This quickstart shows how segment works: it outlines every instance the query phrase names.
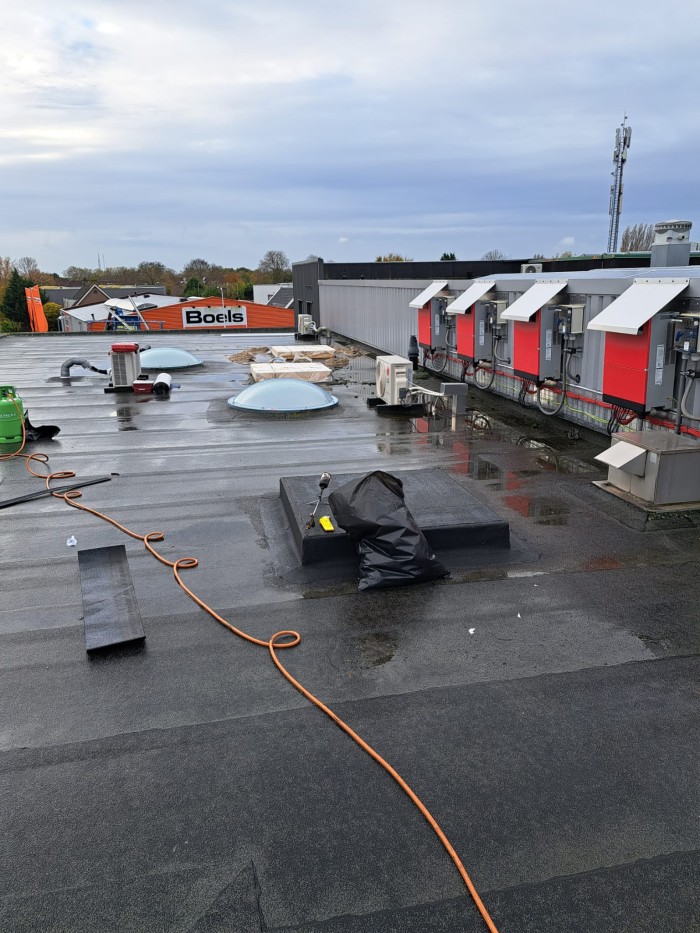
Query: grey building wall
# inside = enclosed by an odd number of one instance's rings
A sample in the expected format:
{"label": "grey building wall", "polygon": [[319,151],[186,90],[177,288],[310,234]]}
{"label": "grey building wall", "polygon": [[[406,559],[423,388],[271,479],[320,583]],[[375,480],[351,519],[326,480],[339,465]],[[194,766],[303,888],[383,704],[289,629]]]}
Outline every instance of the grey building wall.
{"label": "grey building wall", "polygon": [[[410,303],[433,279],[418,279],[401,281],[344,281],[322,280],[319,285],[320,323],[333,331],[384,352],[406,356],[411,335],[417,335],[417,310],[409,307]],[[584,319],[583,354],[576,357],[571,368],[572,374],[580,376],[580,382],[569,386],[569,397],[560,417],[604,431],[608,416],[607,410],[599,405],[603,389],[604,333],[587,330],[587,325],[632,283],[636,270],[615,270],[608,273],[599,271],[564,274],[496,275],[496,291],[511,304],[539,278],[568,278],[568,293],[585,304]],[[508,326],[506,339],[500,342],[498,371],[503,374],[496,377],[491,391],[517,400],[522,383],[514,377],[511,322]],[[686,272],[691,281],[682,310],[700,310],[700,278]],[[688,410],[695,415],[700,414],[700,391],[693,387],[688,400]],[[445,376],[457,379],[463,376],[463,363],[456,359],[448,364]],[[448,288],[456,297],[471,284],[470,280],[448,280]],[[652,270],[660,275],[677,275],[682,269]],[[680,371],[681,362],[678,356],[675,370]],[[677,374],[675,395],[678,396],[679,378]],[[638,275],[650,274],[646,269],[640,269]]]}
{"label": "grey building wall", "polygon": [[323,278],[324,272],[324,264],[322,259],[313,259],[295,263],[292,268],[293,276],[293,291],[294,299],[293,308],[296,316],[302,313],[311,314],[316,324],[321,326],[321,319],[319,305],[319,280]]}
{"label": "grey building wall", "polygon": [[422,289],[422,282],[411,283],[351,282],[337,283],[323,280],[320,284],[321,325],[383,352],[406,356],[410,336],[417,333],[417,311],[408,307],[409,303]]}
{"label": "grey building wall", "polygon": [[[431,282],[423,280],[401,281],[320,281],[321,325],[384,352],[406,356],[408,351],[410,337],[417,334],[417,309],[409,307],[410,302]],[[459,292],[467,288],[467,283],[455,283]]]}
{"label": "grey building wall", "polygon": [[[319,300],[319,281],[324,280],[348,282],[362,281],[371,282],[375,281],[432,280],[440,279],[459,280],[469,280],[493,274],[520,273],[522,264],[531,261],[527,259],[434,261],[378,262],[325,262],[320,256],[294,263],[292,267],[295,314],[310,313],[317,325],[320,325]],[[649,266],[649,257],[648,253],[603,255],[541,261],[542,272],[579,271],[593,269],[610,269]],[[700,261],[700,255],[691,261]]]}

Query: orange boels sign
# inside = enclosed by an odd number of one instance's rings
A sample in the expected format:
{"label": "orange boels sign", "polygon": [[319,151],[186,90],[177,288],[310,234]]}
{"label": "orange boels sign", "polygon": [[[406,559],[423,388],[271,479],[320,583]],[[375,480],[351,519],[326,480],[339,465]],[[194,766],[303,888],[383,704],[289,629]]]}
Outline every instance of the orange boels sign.
{"label": "orange boels sign", "polygon": [[186,329],[196,327],[248,327],[247,311],[245,306],[236,306],[234,307],[187,307],[182,309],[182,326]]}

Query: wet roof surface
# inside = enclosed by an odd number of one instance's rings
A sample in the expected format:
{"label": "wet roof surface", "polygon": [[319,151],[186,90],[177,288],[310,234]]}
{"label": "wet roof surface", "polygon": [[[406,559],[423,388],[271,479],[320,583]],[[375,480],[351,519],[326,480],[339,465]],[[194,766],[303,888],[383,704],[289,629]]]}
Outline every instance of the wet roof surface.
{"label": "wet roof surface", "polygon": [[[697,734],[698,526],[692,513],[651,518],[590,485],[606,475],[593,458],[609,441],[473,389],[467,417],[452,431],[446,420],[379,418],[364,402],[374,391],[374,361],[361,355],[333,374],[338,407],[312,415],[266,418],[228,408],[227,399],[248,382],[247,366],[227,359],[239,350],[289,342],[289,335],[166,335],[147,342],[180,346],[205,361],[196,371],[176,373],[170,397],[105,394],[106,377],[91,373],[60,380],[60,364],[71,356],[104,362],[112,337],[10,337],[0,340],[0,382],[16,385],[34,424],[58,424],[62,433],[44,445],[52,468],[113,479],[85,489],[82,500],[138,532],[164,531],[160,552],[171,560],[195,554],[201,565],[184,573],[188,585],[233,625],[264,639],[283,628],[301,631],[303,643],[283,657],[290,671],[391,762],[430,808],[459,854],[501,933],[685,932],[699,928]],[[100,520],[50,498],[0,511],[0,802],[0,930],[293,932],[300,933],[424,933],[486,929],[455,870],[424,820],[394,783],[337,728],[279,676],[265,650],[237,639],[193,604],[143,546]],[[353,579],[299,566],[278,500],[280,476],[440,467],[510,523],[514,547],[507,559],[452,562],[450,581],[359,595]],[[146,636],[145,646],[91,659],[85,654],[77,550],[124,543]],[[0,463],[0,501],[42,488],[19,460]]]}

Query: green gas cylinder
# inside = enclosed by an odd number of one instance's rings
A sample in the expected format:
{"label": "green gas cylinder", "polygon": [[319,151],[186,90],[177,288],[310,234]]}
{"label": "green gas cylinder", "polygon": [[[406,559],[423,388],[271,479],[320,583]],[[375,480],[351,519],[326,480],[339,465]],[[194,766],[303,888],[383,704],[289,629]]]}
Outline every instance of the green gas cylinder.
{"label": "green gas cylinder", "polygon": [[21,443],[23,438],[24,408],[22,400],[17,396],[15,388],[9,385],[0,385],[0,444]]}

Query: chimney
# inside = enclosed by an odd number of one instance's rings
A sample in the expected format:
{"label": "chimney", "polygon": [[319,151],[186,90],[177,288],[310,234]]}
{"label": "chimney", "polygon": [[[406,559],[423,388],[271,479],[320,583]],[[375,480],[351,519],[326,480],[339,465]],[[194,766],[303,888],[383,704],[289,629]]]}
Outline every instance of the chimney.
{"label": "chimney", "polygon": [[693,222],[680,220],[670,220],[655,224],[655,233],[654,240],[651,250],[650,267],[688,266],[690,261],[690,232]]}

